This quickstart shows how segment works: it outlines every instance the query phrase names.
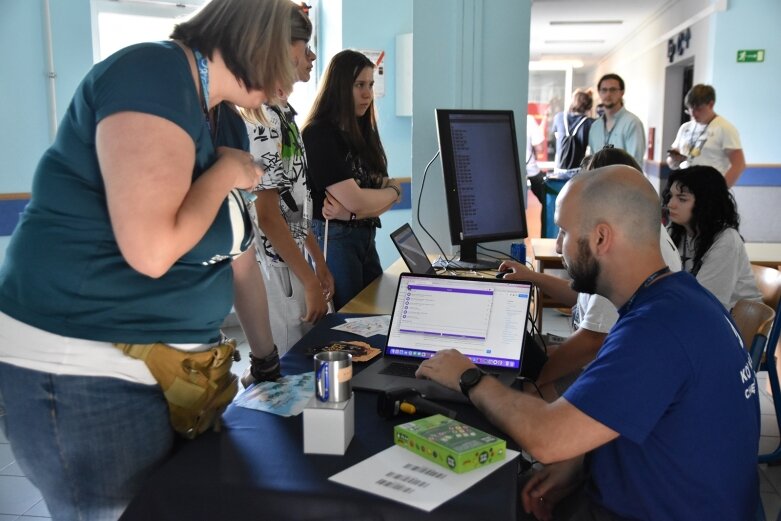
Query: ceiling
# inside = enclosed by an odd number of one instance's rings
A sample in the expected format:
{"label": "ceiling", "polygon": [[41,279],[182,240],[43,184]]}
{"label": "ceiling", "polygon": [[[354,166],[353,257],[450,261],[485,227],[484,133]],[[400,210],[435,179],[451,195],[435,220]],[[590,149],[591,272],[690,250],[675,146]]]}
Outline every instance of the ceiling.
{"label": "ceiling", "polygon": [[631,34],[675,0],[532,0],[530,42],[530,61],[567,60],[581,60],[585,67],[593,66]]}

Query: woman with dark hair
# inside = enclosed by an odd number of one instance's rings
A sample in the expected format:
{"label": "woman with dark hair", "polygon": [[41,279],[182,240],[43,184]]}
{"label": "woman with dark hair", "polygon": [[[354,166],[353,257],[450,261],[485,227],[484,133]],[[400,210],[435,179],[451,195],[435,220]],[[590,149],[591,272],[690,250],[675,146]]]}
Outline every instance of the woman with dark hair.
{"label": "woman with dark hair", "polygon": [[669,231],[680,252],[683,269],[694,275],[703,287],[711,291],[726,308],[731,309],[740,299],[761,300],[751,269],[743,240],[739,233],[739,218],[734,199],[727,186],[725,179],[715,168],[707,166],[694,166],[672,172],[663,193],[663,201],[669,212]]}
{"label": "woman with dark hair", "polygon": [[[52,144],[39,160],[33,181],[32,197],[12,237],[0,273],[0,424],[25,475],[38,487],[54,519],[116,520],[150,474],[170,456],[175,436],[166,396],[199,395],[201,374],[163,390],[151,372],[157,367],[124,353],[143,350],[151,358],[172,361],[232,352],[232,343],[223,341],[220,328],[233,303],[240,318],[260,316],[266,304],[265,289],[252,251],[252,227],[241,191],[255,187],[262,172],[252,161],[244,122],[234,107],[255,107],[291,89],[295,76],[289,53],[291,12],[298,7],[286,0],[212,0],[195,16],[176,26],[169,41],[136,44],[121,50],[91,68],[77,88]],[[269,328],[258,320],[245,324],[247,337],[255,351],[268,355],[274,350]],[[280,374],[277,360],[266,368],[268,377]],[[186,409],[188,402],[184,399],[174,404]]]}
{"label": "woman with dark hair", "polygon": [[338,310],[383,272],[381,267],[375,244],[376,229],[381,225],[379,216],[400,200],[400,188],[397,181],[388,177],[386,156],[378,132],[373,99],[373,78],[374,64],[363,54],[349,49],[335,55],[329,63],[313,106],[303,130],[303,136],[309,168],[308,177],[313,200],[313,230],[320,245],[327,254],[326,261],[335,281],[334,305]]}

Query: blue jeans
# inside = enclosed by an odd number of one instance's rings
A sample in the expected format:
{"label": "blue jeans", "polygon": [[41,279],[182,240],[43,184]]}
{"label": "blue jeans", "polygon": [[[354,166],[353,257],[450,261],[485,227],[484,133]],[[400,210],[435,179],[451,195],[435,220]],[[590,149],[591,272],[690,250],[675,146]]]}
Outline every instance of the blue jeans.
{"label": "blue jeans", "polygon": [[[334,306],[337,311],[375,279],[382,274],[382,269],[375,245],[375,235],[376,231],[374,227],[355,227],[347,226],[337,221],[329,221],[327,264],[333,276],[335,284]],[[313,231],[320,247],[324,249],[324,241],[325,221],[313,220],[312,225]]]}
{"label": "blue jeans", "polygon": [[55,375],[0,363],[0,425],[9,441],[19,466],[42,494],[53,520],[116,520],[153,470],[157,468],[171,452],[174,436],[169,420],[167,404],[159,387],[137,384],[114,378]]}

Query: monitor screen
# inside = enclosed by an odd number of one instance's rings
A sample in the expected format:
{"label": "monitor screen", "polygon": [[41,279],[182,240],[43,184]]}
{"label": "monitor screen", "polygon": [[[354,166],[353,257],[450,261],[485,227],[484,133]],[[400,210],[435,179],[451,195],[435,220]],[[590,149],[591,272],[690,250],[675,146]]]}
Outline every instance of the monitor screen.
{"label": "monitor screen", "polygon": [[513,110],[459,110],[437,109],[436,114],[439,145],[441,153],[449,222],[452,244],[461,244],[461,259],[468,261],[474,260],[464,256],[475,257],[476,243],[525,238],[527,234],[521,177],[521,166],[518,152]]}

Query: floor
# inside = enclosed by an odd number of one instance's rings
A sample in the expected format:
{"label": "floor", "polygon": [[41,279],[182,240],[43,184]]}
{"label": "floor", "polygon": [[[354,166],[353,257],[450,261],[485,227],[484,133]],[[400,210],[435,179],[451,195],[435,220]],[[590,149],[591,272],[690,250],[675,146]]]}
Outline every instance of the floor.
{"label": "floor", "polygon": [[[24,476],[15,461],[9,443],[0,432],[0,521],[47,519],[51,516],[37,489]],[[781,511],[781,466],[770,467],[766,464],[758,465],[760,480],[760,492],[768,521],[777,519]],[[778,428],[775,419],[772,399],[766,387],[767,373],[762,372],[758,376],[761,390],[760,399],[762,413],[762,428],[760,444],[760,452],[768,452],[778,446],[780,440]],[[570,335],[569,318],[552,309],[544,309],[543,328],[545,332],[560,336]],[[233,370],[239,377],[248,364],[248,347],[240,328],[234,326],[225,329],[226,335],[240,340],[239,349],[243,359],[234,365]]]}

